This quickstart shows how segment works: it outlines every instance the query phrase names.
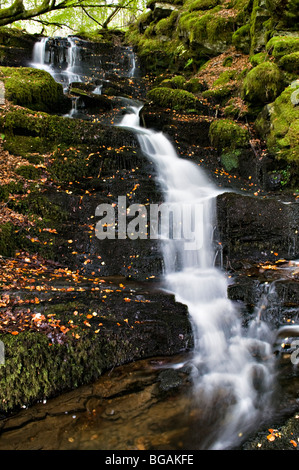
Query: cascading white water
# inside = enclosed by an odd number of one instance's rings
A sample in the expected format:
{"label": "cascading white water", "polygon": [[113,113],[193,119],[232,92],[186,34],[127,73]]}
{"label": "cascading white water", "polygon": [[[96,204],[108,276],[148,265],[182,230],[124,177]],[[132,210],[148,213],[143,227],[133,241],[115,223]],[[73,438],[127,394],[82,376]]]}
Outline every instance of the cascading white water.
{"label": "cascading white water", "polygon": [[[80,49],[77,45],[77,39],[74,37],[68,37],[65,44],[64,49],[67,49],[65,54],[62,46],[58,52],[58,65],[54,63],[54,56],[47,48],[47,44],[50,39],[46,37],[35,43],[33,50],[33,56],[31,65],[32,67],[44,70],[51,74],[55,80],[63,85],[64,91],[66,91],[72,82],[82,82],[82,70],[80,67]],[[60,66],[66,61],[66,67],[64,70]]]}
{"label": "cascading white water", "polygon": [[216,195],[221,193],[207,178],[201,169],[193,163],[178,157],[174,148],[164,134],[139,127],[139,107],[131,107],[119,125],[130,128],[136,132],[143,153],[155,164],[159,181],[166,203],[182,206],[190,204],[201,206],[203,210],[201,230],[197,231],[199,249],[187,250],[183,240],[162,240],[166,288],[175,294],[176,300],[187,305],[193,325],[195,346],[193,358],[194,380],[194,398],[207,404],[206,408],[211,410],[221,397],[225,404],[225,415],[220,417],[219,433],[214,436],[212,441],[208,440],[207,448],[224,449],[235,445],[241,435],[250,430],[252,425],[260,419],[268,406],[273,374],[272,367],[271,334],[266,325],[259,320],[254,321],[245,332],[235,306],[227,297],[227,280],[225,274],[214,266],[213,233]]}

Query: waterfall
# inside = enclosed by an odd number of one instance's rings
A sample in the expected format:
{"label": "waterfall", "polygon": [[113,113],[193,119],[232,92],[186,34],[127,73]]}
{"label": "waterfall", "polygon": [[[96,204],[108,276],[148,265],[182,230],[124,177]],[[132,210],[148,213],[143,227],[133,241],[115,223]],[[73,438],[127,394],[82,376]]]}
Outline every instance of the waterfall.
{"label": "waterfall", "polygon": [[51,74],[56,81],[62,84],[64,91],[67,91],[69,86],[73,82],[82,82],[83,70],[81,66],[80,47],[77,45],[78,39],[74,37],[55,39],[46,37],[35,43],[33,50],[32,62],[30,66],[44,70]]}
{"label": "waterfall", "polygon": [[[164,262],[165,288],[174,294],[177,301],[185,304],[188,308],[194,332],[194,350],[192,362],[194,386],[193,398],[211,413],[217,414],[219,432],[213,438],[202,444],[203,448],[224,449],[234,446],[240,441],[240,437],[261,421],[269,407],[273,374],[273,368],[270,330],[261,321],[253,322],[248,329],[244,329],[237,309],[227,296],[227,279],[223,272],[214,266],[213,233],[216,209],[215,205],[216,197],[220,192],[207,178],[201,169],[193,163],[179,157],[172,145],[163,133],[142,128],[139,124],[139,107],[131,107],[129,113],[125,115],[119,125],[133,130],[137,135],[142,151],[156,166],[158,182],[164,194],[165,203],[178,206],[184,213],[184,207],[201,207],[201,226],[194,232],[196,239],[195,249],[190,250],[185,240],[175,239],[162,239],[161,243]],[[224,416],[217,408],[220,398],[224,403]]]}

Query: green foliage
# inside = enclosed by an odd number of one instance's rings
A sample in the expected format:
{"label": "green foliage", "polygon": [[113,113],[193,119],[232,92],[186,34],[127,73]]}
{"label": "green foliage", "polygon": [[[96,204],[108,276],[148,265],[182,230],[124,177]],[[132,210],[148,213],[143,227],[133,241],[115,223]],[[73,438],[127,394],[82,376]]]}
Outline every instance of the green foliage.
{"label": "green foliage", "polygon": [[230,172],[233,170],[237,169],[239,166],[239,156],[241,155],[241,151],[239,150],[233,150],[233,151],[221,154],[221,163],[225,169],[226,171]]}
{"label": "green foliage", "polygon": [[212,122],[209,130],[209,135],[210,141],[212,146],[225,153],[228,150],[242,148],[248,146],[249,135],[248,130],[235,122],[231,120],[225,119],[220,119]]}
{"label": "green foliage", "polygon": [[279,94],[282,90],[284,81],[283,76],[278,66],[271,62],[264,62],[252,69],[247,75],[243,84],[242,95],[243,99],[253,105],[261,106],[264,104],[272,102]]}

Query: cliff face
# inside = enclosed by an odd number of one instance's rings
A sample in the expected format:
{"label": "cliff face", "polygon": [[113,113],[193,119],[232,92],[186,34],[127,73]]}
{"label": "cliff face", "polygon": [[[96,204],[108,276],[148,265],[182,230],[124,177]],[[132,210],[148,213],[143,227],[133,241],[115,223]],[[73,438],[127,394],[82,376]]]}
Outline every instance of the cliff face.
{"label": "cliff face", "polygon": [[[158,77],[148,98],[156,104],[160,103],[170,108],[201,113],[197,105],[198,101],[210,107],[210,115],[228,120],[234,124],[249,126],[249,137],[246,142],[258,156],[259,161],[267,159],[267,179],[277,188],[289,186],[293,188],[298,185],[299,141],[298,129],[299,115],[298,101],[299,89],[298,73],[299,69],[299,50],[298,11],[295,0],[231,0],[172,0],[162,2],[152,1],[148,2],[148,9],[130,29],[126,37],[135,45],[145,73],[151,73]],[[244,145],[235,149],[233,134],[229,136],[228,122],[224,122],[221,128],[217,130],[217,145],[211,134],[210,144],[218,151],[224,169],[238,171],[240,153]],[[231,137],[232,145],[224,145],[222,136]],[[234,133],[236,126],[230,126]],[[179,74],[180,79],[172,79]]]}

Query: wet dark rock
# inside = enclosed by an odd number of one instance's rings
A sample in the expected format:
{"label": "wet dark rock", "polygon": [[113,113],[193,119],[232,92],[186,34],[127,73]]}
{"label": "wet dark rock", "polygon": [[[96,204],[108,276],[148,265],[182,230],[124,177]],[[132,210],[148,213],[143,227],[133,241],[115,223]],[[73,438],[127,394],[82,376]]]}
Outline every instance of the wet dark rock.
{"label": "wet dark rock", "polygon": [[279,257],[288,259],[297,257],[299,249],[298,242],[298,233],[299,205],[295,203],[285,204],[276,199],[245,196],[234,193],[225,193],[217,197],[217,214],[219,237],[223,245],[223,254],[225,265],[237,268],[241,260],[247,259],[252,261],[261,262],[275,260]]}
{"label": "wet dark rock", "polygon": [[35,36],[24,32],[18,29],[12,28],[2,27],[0,30],[0,66],[27,66],[30,61],[32,57],[32,52],[33,46],[36,40]]}
{"label": "wet dark rock", "polygon": [[183,381],[178,370],[174,369],[168,369],[163,371],[159,374],[158,379],[160,382],[159,387],[163,392],[167,392],[171,390],[176,389],[182,385]]}
{"label": "wet dark rock", "polygon": [[106,96],[84,91],[82,89],[72,86],[70,90],[70,94],[74,96],[79,98],[80,102],[79,106],[85,108],[89,111],[95,113],[101,111],[107,111],[113,108],[111,101]]}

